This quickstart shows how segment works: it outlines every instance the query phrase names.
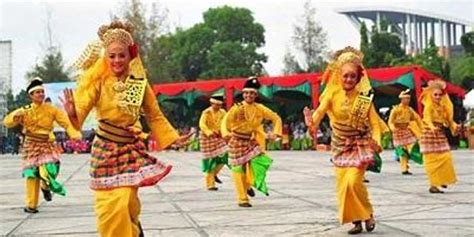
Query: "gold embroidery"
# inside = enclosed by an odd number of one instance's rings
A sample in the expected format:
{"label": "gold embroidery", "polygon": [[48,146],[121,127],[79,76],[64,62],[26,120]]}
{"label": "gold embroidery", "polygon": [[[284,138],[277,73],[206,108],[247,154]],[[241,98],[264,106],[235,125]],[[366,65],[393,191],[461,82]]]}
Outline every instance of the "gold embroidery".
{"label": "gold embroidery", "polygon": [[367,128],[367,119],[369,111],[373,97],[373,93],[369,96],[364,95],[360,94],[361,95],[358,95],[352,107],[350,114],[350,126],[351,126],[359,130],[366,130]]}
{"label": "gold embroidery", "polygon": [[123,87],[117,83],[117,90],[125,88],[123,91],[118,93],[117,99],[119,99],[118,106],[122,111],[128,114],[133,115],[137,120],[139,117],[140,109],[142,104],[147,84],[147,80],[143,78],[134,78],[133,76],[129,76],[126,80]]}

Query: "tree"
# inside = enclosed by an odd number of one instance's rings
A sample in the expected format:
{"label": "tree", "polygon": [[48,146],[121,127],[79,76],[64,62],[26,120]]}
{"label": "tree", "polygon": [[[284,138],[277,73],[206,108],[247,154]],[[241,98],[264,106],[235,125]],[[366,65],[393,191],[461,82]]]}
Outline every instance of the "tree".
{"label": "tree", "polygon": [[[298,64],[302,66],[305,72],[310,72],[321,71],[325,65],[325,54],[327,51],[327,37],[326,33],[316,18],[316,8],[311,3],[311,1],[307,0],[304,4],[304,13],[299,17],[297,25],[294,25],[292,39],[294,48],[298,55],[302,56],[302,63]],[[291,69],[285,68],[284,71],[287,71]]]}
{"label": "tree", "polygon": [[[404,57],[405,53],[401,47],[401,42],[400,38],[396,35],[391,33],[385,32],[379,32],[374,24],[372,29],[372,33],[371,38],[368,49],[365,53],[364,60],[364,65],[369,68],[376,67],[384,67],[391,66],[393,61]],[[381,24],[384,28],[387,26]]]}
{"label": "tree", "polygon": [[45,83],[52,82],[59,82],[70,81],[71,70],[65,69],[62,54],[58,45],[54,43],[54,39],[52,31],[51,22],[52,12],[50,8],[46,8],[46,21],[45,26],[46,40],[45,44],[40,42],[40,44],[44,49],[45,53],[43,57],[40,62],[35,64],[25,75],[27,79],[31,79],[35,77],[41,77]]}
{"label": "tree", "polygon": [[[149,8],[139,0],[131,0],[123,3],[119,15],[134,26],[133,38],[140,48],[140,55],[148,74],[148,79],[153,83],[176,81],[182,80],[182,76],[179,69],[176,64],[171,62],[171,54],[173,45],[170,41],[168,18],[168,10],[158,2],[153,2]],[[118,18],[116,15],[114,18]]]}
{"label": "tree", "polygon": [[304,71],[299,64],[294,55],[291,54],[287,48],[283,61],[284,65],[283,70],[283,74],[287,75],[291,74],[300,73],[304,72]]}
{"label": "tree", "polygon": [[173,82],[184,81],[184,77],[181,73],[181,67],[179,63],[175,59],[174,61],[172,56],[173,50],[173,37],[170,33],[166,35],[163,35],[155,39],[153,42],[147,63],[149,66],[148,70],[149,76],[150,81],[162,83],[163,82]]}
{"label": "tree", "polygon": [[61,82],[70,81],[70,77],[71,71],[64,68],[64,63],[62,55],[58,48],[54,47],[49,49],[39,64],[37,62],[32,69],[26,73],[26,77],[30,79],[36,77],[42,78],[45,83],[54,82]]}
{"label": "tree", "polygon": [[6,96],[7,104],[7,111],[10,112],[11,112],[16,109],[26,105],[30,103],[30,100],[26,90],[21,90],[17,95],[13,95],[12,92],[13,91],[9,91]]}
{"label": "tree", "polygon": [[451,78],[454,83],[460,85],[468,90],[474,88],[474,30],[461,36],[461,43],[464,49],[464,54],[458,58],[454,58],[450,59],[450,61],[454,69],[450,71]]}
{"label": "tree", "polygon": [[365,22],[363,22],[361,23],[360,34],[360,48],[361,52],[365,54],[368,52],[369,48],[368,31],[367,27],[366,26]]}
{"label": "tree", "polygon": [[186,79],[190,81],[198,79],[238,77],[245,77],[264,73],[263,64],[268,59],[265,54],[257,52],[258,48],[264,45],[264,30],[263,26],[255,21],[250,10],[243,8],[224,6],[216,8],[210,8],[203,14],[204,22],[197,24],[186,30],[178,29],[174,38],[173,60],[177,61],[181,68],[181,72]]}
{"label": "tree", "polygon": [[470,31],[472,32],[465,33],[465,34],[461,36],[461,45],[463,46],[465,54],[472,56],[474,56],[474,31]]}

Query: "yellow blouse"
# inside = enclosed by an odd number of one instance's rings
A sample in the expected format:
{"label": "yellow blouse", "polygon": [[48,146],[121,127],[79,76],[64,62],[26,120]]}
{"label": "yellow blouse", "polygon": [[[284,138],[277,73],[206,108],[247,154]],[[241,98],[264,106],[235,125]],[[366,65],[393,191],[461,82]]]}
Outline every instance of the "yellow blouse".
{"label": "yellow blouse", "polygon": [[[115,91],[114,86],[118,79],[112,75],[97,82],[92,89],[86,90],[76,90],[74,94],[76,109],[79,124],[81,127],[85,119],[94,106],[96,110],[96,118],[98,121],[105,120],[114,125],[124,127],[132,126],[136,123],[136,119],[131,115],[120,110],[118,106],[119,100],[119,93]],[[177,132],[162,113],[157,102],[152,89],[148,83],[146,88],[142,106],[146,119],[159,149],[163,149],[167,147],[177,140],[179,136]]]}
{"label": "yellow blouse", "polygon": [[221,123],[226,113],[224,109],[219,109],[221,110],[216,111],[211,107],[210,107],[203,111],[199,121],[199,127],[203,133],[207,136],[213,135],[212,134],[216,131],[220,131],[220,129]]}
{"label": "yellow blouse", "polygon": [[[25,106],[21,108],[17,109],[9,114],[5,117],[3,122],[5,127],[9,128],[21,125],[23,126],[23,132],[26,134],[50,135],[54,127],[54,122],[56,122],[65,129],[69,137],[73,139],[81,139],[81,133],[72,126],[66,114],[61,110],[50,104],[43,103],[39,105],[32,103],[32,104]],[[14,121],[14,117],[16,113],[21,111],[25,113],[25,114],[21,122]]]}
{"label": "yellow blouse", "polygon": [[436,129],[435,123],[441,124],[446,127],[450,128],[450,130],[454,133],[456,129],[457,125],[454,121],[453,118],[448,115],[449,114],[446,108],[443,106],[439,104],[433,103],[431,103],[424,107],[423,114],[423,121],[427,124],[429,128],[433,130]]}
{"label": "yellow blouse", "polygon": [[221,126],[221,133],[224,137],[229,135],[231,132],[235,132],[243,134],[250,134],[254,137],[258,136],[260,133],[264,134],[262,124],[264,120],[268,120],[272,122],[274,135],[281,136],[282,132],[282,122],[280,117],[274,112],[262,104],[256,103],[249,104],[245,102],[241,102],[233,105],[226,115],[223,122]]}
{"label": "yellow blouse", "polygon": [[419,115],[409,106],[401,104],[399,104],[393,108],[389,117],[388,123],[391,130],[395,130],[398,125],[409,125],[410,122],[414,122],[421,128],[423,124],[421,119]]}
{"label": "yellow blouse", "polygon": [[[356,90],[350,92],[346,92],[342,90],[335,90],[333,94],[325,96],[322,100],[319,106],[313,114],[312,118],[313,122],[313,126],[318,127],[325,114],[329,116],[331,126],[335,123],[346,124],[350,124],[350,112],[353,105],[356,100],[358,93]],[[369,110],[368,117],[366,123],[367,126],[370,127],[373,139],[379,143],[381,142],[381,128],[378,115],[375,110],[373,103]]]}

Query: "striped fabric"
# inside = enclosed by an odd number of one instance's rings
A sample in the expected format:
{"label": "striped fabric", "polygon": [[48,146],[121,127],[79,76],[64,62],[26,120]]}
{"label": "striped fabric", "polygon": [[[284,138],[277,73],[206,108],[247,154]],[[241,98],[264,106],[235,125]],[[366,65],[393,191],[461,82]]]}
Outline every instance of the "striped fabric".
{"label": "striped fabric", "polygon": [[401,128],[397,129],[392,132],[393,138],[393,143],[395,147],[399,146],[403,146],[413,144],[416,142],[416,138],[409,128]]}
{"label": "striped fabric", "polygon": [[99,190],[130,186],[134,187],[149,186],[156,184],[169,173],[172,167],[147,154],[145,150],[145,145],[141,140],[134,143],[118,143],[106,141],[97,137],[93,142],[91,154],[90,171],[91,180],[90,187],[95,190]]}
{"label": "striped fabric", "polygon": [[331,145],[333,156],[332,161],[336,167],[356,167],[361,168],[374,163],[374,155],[382,150],[373,139],[368,131],[359,131],[347,125],[334,123],[333,125],[333,129]]}
{"label": "striped fabric", "polygon": [[255,140],[248,137],[242,136],[238,134],[233,133],[231,138],[229,142],[229,165],[241,165],[245,164],[253,158],[259,154],[263,153]]}
{"label": "striped fabric", "polygon": [[450,151],[450,147],[447,139],[442,129],[440,129],[432,130],[426,127],[423,130],[422,135],[420,141],[420,148],[422,153],[434,153],[441,152]]}
{"label": "striped fabric", "polygon": [[201,131],[199,136],[200,148],[201,152],[203,153],[204,159],[209,159],[218,157],[226,153],[228,149],[226,142],[220,137],[211,136],[207,136]]}
{"label": "striped fabric", "polygon": [[53,143],[48,141],[38,141],[31,139],[26,138],[22,150],[23,155],[22,158],[22,162],[21,162],[23,170],[34,168],[36,168],[44,164],[51,163],[56,163],[60,161],[59,154],[56,150]]}

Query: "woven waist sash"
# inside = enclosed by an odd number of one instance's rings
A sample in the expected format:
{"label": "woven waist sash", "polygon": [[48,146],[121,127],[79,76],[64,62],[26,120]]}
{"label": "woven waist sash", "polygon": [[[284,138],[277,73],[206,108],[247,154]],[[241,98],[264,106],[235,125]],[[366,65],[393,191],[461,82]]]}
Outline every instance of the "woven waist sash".
{"label": "woven waist sash", "polygon": [[114,125],[111,124],[103,120],[102,120],[100,121],[99,122],[99,128],[97,132],[97,135],[99,138],[114,142],[121,143],[132,143],[136,142],[137,138],[136,137],[132,132],[125,128]]}

